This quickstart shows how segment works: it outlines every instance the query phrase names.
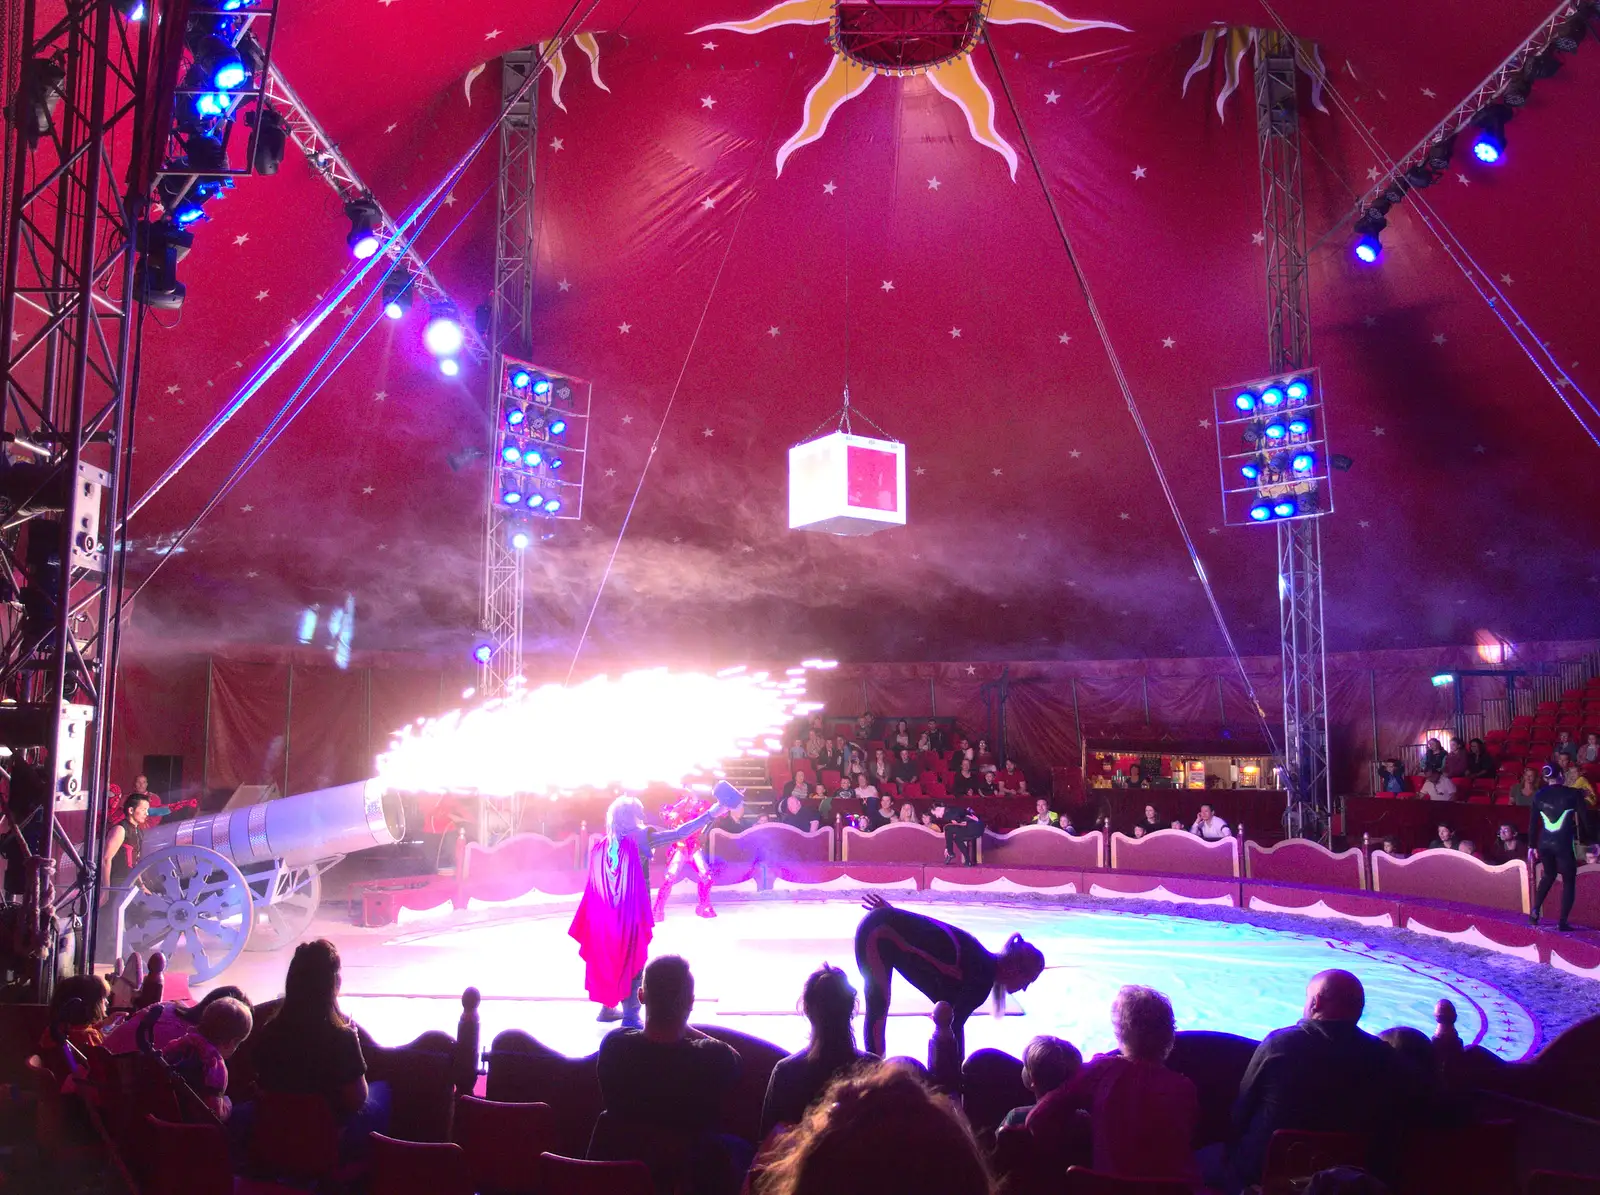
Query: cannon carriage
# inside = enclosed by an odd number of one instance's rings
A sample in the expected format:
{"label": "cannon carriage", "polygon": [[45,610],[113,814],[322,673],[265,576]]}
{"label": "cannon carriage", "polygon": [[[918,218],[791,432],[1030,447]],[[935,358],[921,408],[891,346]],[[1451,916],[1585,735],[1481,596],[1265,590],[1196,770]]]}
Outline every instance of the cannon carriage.
{"label": "cannon carriage", "polygon": [[282,798],[150,828],[145,832],[142,855],[125,888],[113,889],[109,910],[114,927],[116,956],[159,949],[199,983],[216,977],[245,950],[277,950],[292,944],[309,928],[321,899],[322,875],[351,852],[401,842],[406,828],[401,799],[376,779]]}

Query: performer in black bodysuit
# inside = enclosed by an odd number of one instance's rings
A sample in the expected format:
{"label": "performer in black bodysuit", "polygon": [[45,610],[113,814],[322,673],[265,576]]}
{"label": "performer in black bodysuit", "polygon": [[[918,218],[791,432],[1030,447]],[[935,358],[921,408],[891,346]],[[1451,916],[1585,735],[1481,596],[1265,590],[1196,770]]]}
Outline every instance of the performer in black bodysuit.
{"label": "performer in black bodysuit", "polygon": [[937,920],[893,906],[874,893],[863,901],[869,912],[858,925],[855,942],[857,964],[866,985],[865,1049],[881,1057],[885,1052],[885,1026],[890,1003],[892,975],[896,972],[935,1003],[948,1002],[954,1010],[953,1028],[964,1055],[964,1024],[985,999],[993,996],[1000,1007],[1004,993],[1025,990],[1041,973],[1045,964],[1041,952],[1014,933],[998,956],[990,953],[971,934]]}
{"label": "performer in black bodysuit", "polygon": [[1558,875],[1563,880],[1558,931],[1571,932],[1569,920],[1576,893],[1577,856],[1576,851],[1578,823],[1586,806],[1582,791],[1560,783],[1561,774],[1554,765],[1546,764],[1543,770],[1545,777],[1550,783],[1536,794],[1531,805],[1528,838],[1530,846],[1530,861],[1537,858],[1541,872],[1530,920],[1535,926],[1539,923],[1542,907]]}

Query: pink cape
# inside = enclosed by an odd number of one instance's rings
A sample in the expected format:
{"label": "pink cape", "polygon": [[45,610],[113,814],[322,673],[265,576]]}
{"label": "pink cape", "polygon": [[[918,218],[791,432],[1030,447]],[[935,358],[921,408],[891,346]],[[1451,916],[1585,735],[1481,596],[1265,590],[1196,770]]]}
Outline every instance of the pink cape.
{"label": "pink cape", "polygon": [[606,1006],[616,1006],[629,994],[633,978],[643,970],[653,931],[653,917],[637,842],[628,836],[617,840],[614,856],[608,849],[613,840],[601,836],[591,846],[587,884],[568,934],[580,943],[580,956],[586,964],[585,985],[589,998]]}

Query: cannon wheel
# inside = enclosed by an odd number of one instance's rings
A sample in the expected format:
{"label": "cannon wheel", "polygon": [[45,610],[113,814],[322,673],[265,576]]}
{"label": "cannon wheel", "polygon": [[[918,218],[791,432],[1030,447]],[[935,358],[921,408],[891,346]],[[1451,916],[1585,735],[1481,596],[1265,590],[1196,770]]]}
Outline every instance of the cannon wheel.
{"label": "cannon wheel", "polygon": [[142,860],[133,871],[119,909],[122,930],[120,952],[162,950],[171,969],[180,969],[180,958],[186,958],[193,982],[204,982],[218,975],[242,953],[252,919],[254,902],[244,877],[236,865],[213,850],[193,845],[167,847]]}
{"label": "cannon wheel", "polygon": [[309,928],[319,905],[322,891],[321,874],[325,867],[321,862],[308,865],[278,868],[272,879],[270,890],[257,900],[250,933],[245,948],[252,951],[271,951],[286,948],[298,940]]}

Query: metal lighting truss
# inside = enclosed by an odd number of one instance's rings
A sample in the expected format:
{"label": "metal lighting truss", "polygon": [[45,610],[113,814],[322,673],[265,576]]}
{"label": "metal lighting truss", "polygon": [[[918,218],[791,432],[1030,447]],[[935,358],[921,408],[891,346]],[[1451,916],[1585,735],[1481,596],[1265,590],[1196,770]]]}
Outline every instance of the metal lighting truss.
{"label": "metal lighting truss", "polygon": [[506,357],[527,358],[532,342],[532,281],[534,242],[534,196],[537,137],[537,87],[525,86],[540,62],[536,47],[524,47],[502,56],[502,118],[498,131],[499,151],[496,218],[496,252],[490,323],[493,366],[487,373],[490,438],[484,533],[481,647],[487,647],[488,657],[480,662],[479,691],[486,697],[502,696],[523,677],[522,637],[525,579],[522,554],[510,542],[510,514],[499,500],[499,438],[505,423]]}
{"label": "metal lighting truss", "polygon": [[[313,171],[320,176],[345,204],[363,199],[375,205],[379,218],[374,230],[387,244],[395,229],[395,222],[382,204],[378,201],[275,64],[270,65],[266,76],[265,101],[282,118],[288,138],[302,153]],[[431,302],[454,306],[451,298],[409,238],[402,237],[388,252],[396,260],[404,259],[410,270],[413,294]],[[469,317],[460,320],[470,355],[480,363],[488,360],[490,351]]]}
{"label": "metal lighting truss", "polygon": [[1411,186],[1406,180],[1407,172],[1419,168],[1426,170],[1428,159],[1435,146],[1471,126],[1478,114],[1491,105],[1501,101],[1509,85],[1537,58],[1555,49],[1575,50],[1575,42],[1588,33],[1595,10],[1592,0],[1563,0],[1521,44],[1406,154],[1396,160],[1392,168],[1378,179],[1361,198],[1350,218],[1359,218],[1386,196],[1391,203],[1399,201]]}
{"label": "metal lighting truss", "polygon": [[[1296,45],[1292,37],[1273,29],[1259,39],[1254,63],[1260,176],[1267,271],[1269,357],[1273,370],[1288,371],[1308,367],[1311,359],[1307,249],[1302,195],[1299,113],[1296,91]],[[1291,809],[1308,807],[1325,815],[1330,812],[1320,516],[1284,520],[1278,524],[1278,571],[1285,736],[1284,753],[1285,777]]]}
{"label": "metal lighting truss", "polygon": [[19,972],[35,999],[48,998],[67,928],[74,930],[72,964],[87,970],[94,927],[117,640],[116,610],[122,586],[123,548],[105,535],[125,507],[133,428],[132,332],[133,236],[143,199],[120,175],[149,140],[147,85],[152,22],[127,23],[111,0],[24,1],[21,5],[21,73],[5,135],[10,190],[4,197],[3,279],[0,283],[0,668],[0,741],[7,749],[10,819],[32,861],[8,888],[21,894],[27,933],[46,946],[43,959]]}

